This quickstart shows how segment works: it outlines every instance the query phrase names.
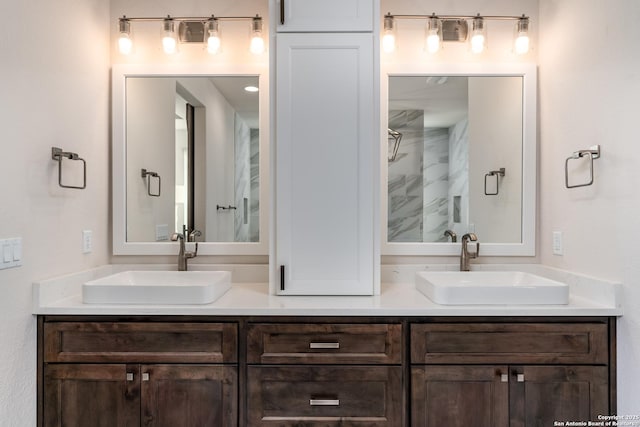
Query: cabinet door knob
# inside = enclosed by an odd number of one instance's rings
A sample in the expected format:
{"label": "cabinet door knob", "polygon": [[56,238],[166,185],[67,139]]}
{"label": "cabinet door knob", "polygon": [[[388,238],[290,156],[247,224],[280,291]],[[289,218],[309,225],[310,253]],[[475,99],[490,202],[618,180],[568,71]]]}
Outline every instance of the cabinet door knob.
{"label": "cabinet door knob", "polygon": [[309,405],[312,406],[339,406],[340,404],[340,400],[338,399],[310,399],[309,401]]}
{"label": "cabinet door knob", "polygon": [[508,374],[501,374],[501,382],[505,382],[504,383],[508,382]]}
{"label": "cabinet door knob", "polygon": [[309,344],[309,348],[312,349],[339,349],[340,347],[340,343],[338,342],[310,342]]}
{"label": "cabinet door knob", "polygon": [[129,382],[134,380],[134,374],[129,372],[128,372],[126,374],[126,381],[130,381]]}
{"label": "cabinet door knob", "polygon": [[149,373],[143,373],[142,376],[142,381],[149,381],[150,377]]}
{"label": "cabinet door knob", "polygon": [[518,373],[516,376],[517,382],[525,382],[525,378],[524,374]]}

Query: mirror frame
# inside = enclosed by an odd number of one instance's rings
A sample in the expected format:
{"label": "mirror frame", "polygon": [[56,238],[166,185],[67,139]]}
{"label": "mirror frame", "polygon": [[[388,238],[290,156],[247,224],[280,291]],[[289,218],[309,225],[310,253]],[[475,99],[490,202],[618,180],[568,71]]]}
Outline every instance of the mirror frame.
{"label": "mirror frame", "polygon": [[381,82],[381,124],[380,133],[383,137],[381,142],[381,254],[386,255],[460,256],[460,243],[442,242],[388,242],[388,187],[387,144],[389,77],[442,75],[455,76],[510,76],[523,78],[522,182],[522,241],[518,243],[500,243],[484,242],[481,235],[477,236],[481,246],[481,256],[536,256],[537,145],[537,69],[535,64],[514,63],[510,64],[498,64],[484,63],[480,64],[458,63],[453,64],[435,63],[413,63],[411,64],[384,64]]}
{"label": "mirror frame", "polygon": [[199,242],[197,255],[268,255],[269,249],[269,142],[269,82],[268,64],[242,64],[238,65],[226,64],[208,64],[190,65],[168,64],[123,64],[112,66],[112,233],[113,255],[177,255],[179,247],[177,242],[127,242],[126,235],[126,81],[127,77],[155,77],[172,76],[181,77],[236,76],[259,76],[259,118],[260,132],[259,147],[260,189],[259,193],[260,213],[259,227],[261,239],[257,242]]}

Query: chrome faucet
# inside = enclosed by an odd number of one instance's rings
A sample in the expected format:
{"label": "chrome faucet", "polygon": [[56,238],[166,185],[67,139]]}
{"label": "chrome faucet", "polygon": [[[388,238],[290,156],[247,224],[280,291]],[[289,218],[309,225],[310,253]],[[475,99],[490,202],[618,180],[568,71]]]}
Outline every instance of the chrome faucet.
{"label": "chrome faucet", "polygon": [[183,233],[174,233],[171,237],[171,241],[179,241],[180,246],[178,256],[178,271],[187,271],[188,267],[187,260],[191,258],[195,258],[197,255],[198,247],[198,243],[196,242],[194,251],[185,251],[185,236],[189,241],[193,241],[195,237],[201,235],[200,231],[194,230],[191,234],[187,235],[187,231],[186,226],[183,226]]}
{"label": "chrome faucet", "polygon": [[444,236],[446,237],[450,237],[452,242],[454,243],[457,242],[457,234],[453,231],[448,229],[444,232]]}
{"label": "chrome faucet", "polygon": [[[469,260],[477,258],[479,254],[480,244],[478,241],[477,236],[473,233],[467,233],[462,236],[461,241],[461,246],[460,267],[460,271],[470,271]],[[471,253],[468,250],[467,246],[469,241],[476,242],[476,251]]]}

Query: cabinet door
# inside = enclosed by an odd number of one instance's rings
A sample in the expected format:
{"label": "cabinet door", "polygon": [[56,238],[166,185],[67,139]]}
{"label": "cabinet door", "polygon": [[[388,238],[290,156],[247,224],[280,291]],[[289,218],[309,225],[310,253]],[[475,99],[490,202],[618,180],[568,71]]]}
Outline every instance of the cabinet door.
{"label": "cabinet door", "polygon": [[284,286],[279,286],[281,294],[368,295],[373,294],[375,239],[376,228],[374,220],[379,207],[374,204],[379,145],[374,136],[373,36],[369,34],[278,34],[277,47],[276,244],[276,268],[284,267]]}
{"label": "cabinet door", "polygon": [[140,425],[140,402],[139,397],[138,366],[96,364],[92,365],[76,364],[62,364],[58,365],[49,365],[44,368],[44,427],[135,427]]}
{"label": "cabinet door", "polygon": [[604,366],[526,366],[512,368],[510,397],[511,401],[511,427],[524,427],[551,426],[556,421],[598,421],[597,416],[610,414],[608,388],[608,368]]}
{"label": "cabinet door", "polygon": [[329,32],[333,31],[350,32],[373,31],[373,10],[374,2],[370,0],[277,0],[279,14],[277,28],[277,32]]}
{"label": "cabinet door", "polygon": [[416,427],[488,427],[507,427],[509,423],[509,397],[508,370],[506,366],[499,367],[491,366],[434,366],[412,366],[411,405],[411,426]]}
{"label": "cabinet door", "polygon": [[141,368],[142,426],[164,427],[187,426],[216,427],[226,427],[237,426],[237,403],[238,399],[237,382],[237,368],[233,366],[173,365],[143,365]]}

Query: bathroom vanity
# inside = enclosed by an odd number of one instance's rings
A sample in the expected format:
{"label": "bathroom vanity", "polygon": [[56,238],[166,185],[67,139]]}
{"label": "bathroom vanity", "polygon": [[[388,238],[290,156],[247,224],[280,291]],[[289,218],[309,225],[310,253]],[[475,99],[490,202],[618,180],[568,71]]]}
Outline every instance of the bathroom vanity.
{"label": "bathroom vanity", "polygon": [[525,426],[552,425],[554,420],[596,420],[598,415],[616,414],[616,316],[621,314],[614,285],[575,282],[568,305],[437,305],[408,283],[384,283],[380,296],[303,297],[269,295],[266,283],[234,283],[228,292],[211,304],[157,305],[83,304],[80,284],[102,271],[87,273],[36,284],[34,291],[38,321],[38,394],[39,426],[96,425],[98,418],[107,425],[324,426]]}

